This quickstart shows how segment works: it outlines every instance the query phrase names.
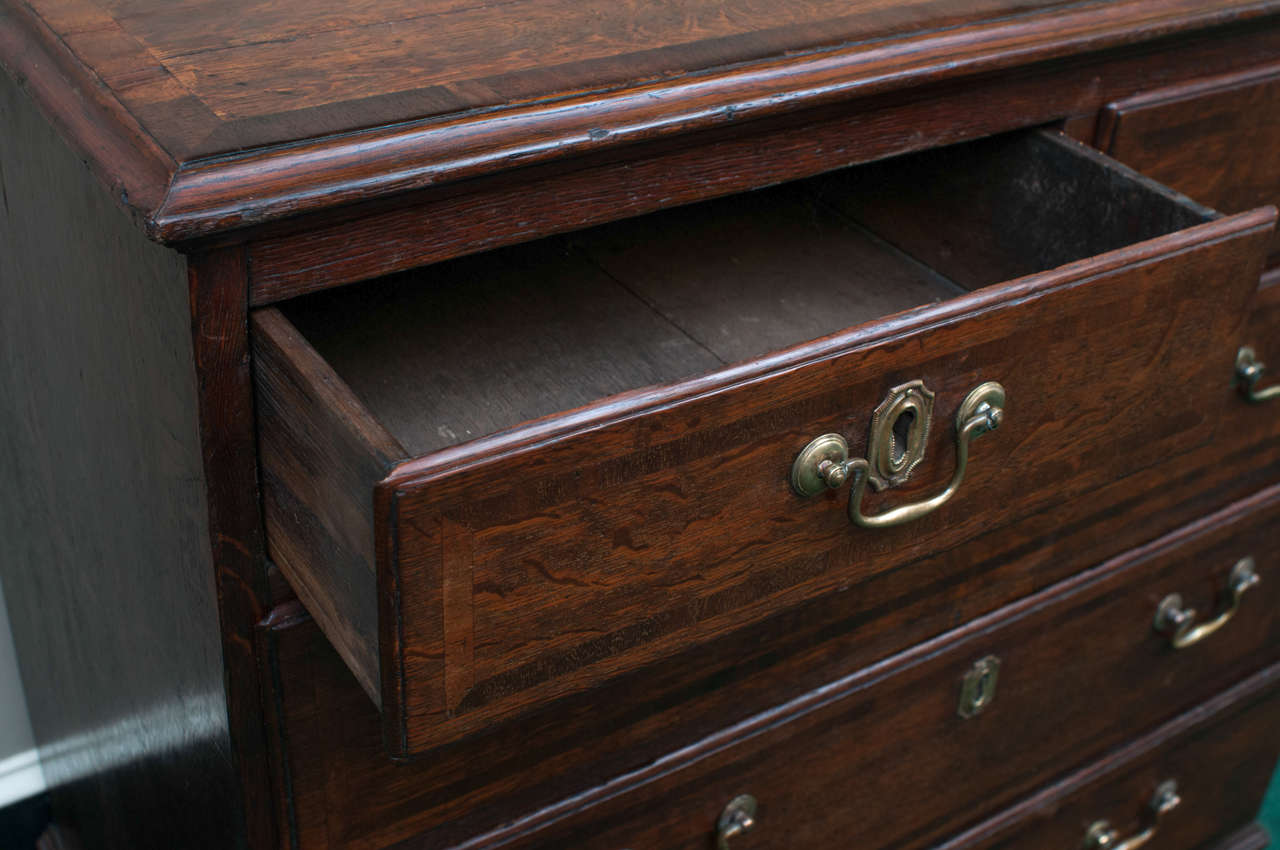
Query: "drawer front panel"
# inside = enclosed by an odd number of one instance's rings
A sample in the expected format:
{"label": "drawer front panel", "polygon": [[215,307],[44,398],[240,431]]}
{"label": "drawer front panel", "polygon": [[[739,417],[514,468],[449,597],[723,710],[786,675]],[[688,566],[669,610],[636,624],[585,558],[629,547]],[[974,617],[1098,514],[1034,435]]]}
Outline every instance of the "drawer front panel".
{"label": "drawer front panel", "polygon": [[[1117,159],[1159,181],[1223,212],[1238,212],[1261,205],[1280,203],[1280,64],[1147,92],[1112,104],[1102,113],[1098,133],[1099,147]],[[1280,237],[1272,242],[1271,253],[1280,256]]]}
{"label": "drawer front panel", "polygon": [[[782,608],[847,588],[878,573],[991,531],[1212,442],[1224,413],[1240,403],[1230,385],[1236,342],[1271,221],[1263,214],[1226,219],[914,312],[672,390],[643,393],[512,435],[483,440],[404,465],[377,492],[383,706],[393,752],[416,753],[742,627]],[[889,389],[919,379],[935,394],[935,436],[908,487],[868,496],[862,509],[871,514],[932,497],[946,486],[956,464],[955,413],[972,387],[995,379],[1008,391],[1007,415],[999,430],[974,443],[968,473],[956,498],[919,522],[888,530],[854,528],[846,512],[847,489],[807,500],[794,495],[787,480],[792,461],[811,438],[833,432],[845,436],[855,457],[866,453],[868,422]]]}
{"label": "drawer front panel", "polygon": [[[521,847],[690,848],[706,846],[722,806],[741,793],[759,800],[759,824],[743,847],[827,846],[838,835],[843,847],[929,847],[964,825],[992,815],[1045,782],[1104,753],[1280,659],[1280,554],[1274,545],[1280,521],[1280,489],[1272,489],[1224,523],[1190,528],[1130,556],[1087,573],[760,718],[736,740],[704,741],[695,753],[655,767],[641,786],[558,824]],[[1231,566],[1252,555],[1261,581],[1243,594],[1234,615],[1214,633],[1181,650],[1153,627],[1153,614],[1171,592],[1196,609],[1195,622],[1206,622],[1229,608],[1224,588]],[[1269,732],[1258,741],[1260,754],[1275,759],[1275,733]],[[975,686],[989,694],[985,705],[974,705]],[[1229,812],[1217,794],[1204,800]],[[1240,754],[1223,754],[1228,764]]]}
{"label": "drawer front panel", "polygon": [[[1275,675],[1264,674],[1123,748],[1119,752],[1057,783],[980,826],[940,846],[937,850],[1033,850],[1037,848],[1086,848],[1088,831],[1114,832],[1122,842],[1155,829],[1146,846],[1163,850],[1189,850],[1212,847],[1216,850],[1260,850],[1270,845],[1264,832],[1249,824],[1256,817],[1280,750],[1280,699],[1275,690]],[[1175,782],[1178,803],[1157,817],[1151,802],[1162,783]]]}

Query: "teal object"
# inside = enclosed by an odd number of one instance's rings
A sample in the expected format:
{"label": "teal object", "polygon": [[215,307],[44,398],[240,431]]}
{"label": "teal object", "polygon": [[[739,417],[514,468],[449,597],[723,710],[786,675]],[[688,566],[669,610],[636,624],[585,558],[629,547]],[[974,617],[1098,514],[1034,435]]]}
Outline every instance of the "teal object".
{"label": "teal object", "polygon": [[1268,830],[1274,841],[1280,837],[1280,770],[1277,771],[1273,778],[1269,789],[1264,799],[1259,821]]}

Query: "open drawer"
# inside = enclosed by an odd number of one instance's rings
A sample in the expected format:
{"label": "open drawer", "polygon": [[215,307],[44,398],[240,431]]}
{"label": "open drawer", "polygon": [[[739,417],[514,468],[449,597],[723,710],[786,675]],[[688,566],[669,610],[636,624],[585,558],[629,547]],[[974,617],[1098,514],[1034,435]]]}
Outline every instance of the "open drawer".
{"label": "open drawer", "polygon": [[[861,581],[1057,506],[1211,443],[1230,404],[1237,340],[1274,222],[1271,208],[1224,218],[1057,134],[1033,131],[836,172],[808,182],[675,210],[295,301],[253,315],[264,495],[270,553],[383,713],[390,753],[410,756],[584,692],[812,599],[847,592]],[[1114,552],[1137,542],[1117,535]]]}

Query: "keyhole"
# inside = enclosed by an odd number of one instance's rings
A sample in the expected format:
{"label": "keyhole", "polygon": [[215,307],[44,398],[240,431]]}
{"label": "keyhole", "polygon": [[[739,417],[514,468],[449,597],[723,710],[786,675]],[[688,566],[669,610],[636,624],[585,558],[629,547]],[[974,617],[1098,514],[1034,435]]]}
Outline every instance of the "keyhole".
{"label": "keyhole", "polygon": [[979,710],[987,705],[990,699],[990,694],[992,675],[989,670],[984,670],[979,679],[975,688],[974,708]]}
{"label": "keyhole", "polygon": [[895,421],[892,428],[892,439],[890,447],[890,464],[896,469],[901,467],[904,462],[908,451],[910,435],[916,421],[916,411],[912,408],[906,408]]}

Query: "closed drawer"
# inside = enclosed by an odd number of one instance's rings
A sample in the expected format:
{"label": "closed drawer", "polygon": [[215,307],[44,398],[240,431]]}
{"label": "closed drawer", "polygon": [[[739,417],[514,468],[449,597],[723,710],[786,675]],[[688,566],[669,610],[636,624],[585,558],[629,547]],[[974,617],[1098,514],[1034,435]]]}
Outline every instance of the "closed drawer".
{"label": "closed drawer", "polygon": [[[1280,64],[1157,89],[1109,105],[1101,116],[1098,133],[1098,146],[1117,159],[1166,184],[1224,212],[1234,212],[1280,201]],[[1274,240],[1269,251],[1280,261],[1280,240]]]}
{"label": "closed drawer", "polygon": [[[1260,850],[1271,845],[1265,832],[1250,823],[1257,815],[1280,750],[1280,695],[1275,691],[1280,670],[1272,668],[1118,750],[1102,760],[1046,788],[993,819],[940,846],[938,850],[976,850],[980,848],[1097,848],[1095,835],[1115,832],[1120,842],[1152,832],[1146,846],[1163,850]],[[1176,805],[1167,797],[1156,797],[1171,786],[1176,792]],[[1167,808],[1157,815],[1159,798]]]}
{"label": "closed drawer", "polygon": [[[915,848],[933,845],[966,823],[992,815],[1050,779],[1101,755],[1183,710],[1189,710],[1280,658],[1280,555],[1274,543],[1280,516],[1280,488],[1274,488],[1229,514],[1201,523],[786,705],[640,773],[636,788],[574,815],[515,846],[653,850],[707,847],[725,803],[745,792],[758,800],[758,825],[740,846],[752,848],[827,846]],[[1180,609],[1195,608],[1181,639],[1192,639],[1191,624],[1208,625],[1193,644],[1174,649],[1175,636],[1155,629],[1154,613],[1173,594]],[[1236,596],[1226,591],[1229,574],[1249,558],[1261,581]],[[1257,762],[1275,763],[1275,730],[1259,730]],[[974,675],[985,677],[987,702],[974,705]],[[1225,774],[1241,753],[1223,752]],[[1078,836],[1066,844],[1029,845],[1077,847]]]}
{"label": "closed drawer", "polygon": [[[1230,387],[1237,339],[1275,216],[1271,209],[1223,219],[1060,136],[1035,133],[980,142],[634,222],[258,312],[253,320],[269,550],[383,712],[391,754],[414,755],[664,661],[884,573],[985,535],[987,546],[1036,546],[1024,537],[996,542],[1012,522],[1075,505],[1037,533],[1048,541],[1088,514],[1090,494],[1214,443],[1225,411],[1242,404]],[[839,434],[855,463],[844,486],[804,498],[793,491],[793,463],[812,439]],[[1109,541],[1111,554],[1165,530],[1158,515],[1130,521]],[[966,399],[991,381],[1004,389],[964,414]],[[881,493],[865,486],[868,455],[889,485]],[[872,527],[912,506],[922,515],[901,526]],[[1146,475],[1126,499],[1165,484]],[[1079,570],[1070,557],[1048,570]],[[997,431],[991,410],[1008,404]]]}
{"label": "closed drawer", "polygon": [[[1013,804],[1024,795],[1208,699],[1280,659],[1280,553],[1274,543],[1280,520],[1280,487],[1273,487],[1132,552],[899,655],[676,751],[588,783],[609,750],[624,747],[625,729],[605,743],[585,743],[569,756],[545,750],[550,731],[523,725],[499,737],[483,736],[404,765],[388,761],[381,750],[376,713],[329,648],[317,645],[311,624],[286,615],[263,625],[280,774],[289,777],[293,848],[502,846],[608,848],[707,848],[721,807],[738,794],[750,793],[760,801],[760,824],[741,847],[928,846]],[[1182,638],[1231,609],[1228,579],[1237,563],[1250,557],[1259,582],[1241,593],[1233,616],[1193,644],[1177,649],[1153,621],[1162,603],[1176,593],[1182,608],[1194,609]],[[961,710],[966,678],[977,660],[995,657],[993,697],[981,711]],[[1224,829],[1239,823],[1219,796],[1205,797]],[[1277,755],[1273,735],[1256,738],[1254,760],[1268,763]],[[1096,816],[1117,819],[1126,812],[1108,809]],[[1238,754],[1223,753],[1224,766]]]}

